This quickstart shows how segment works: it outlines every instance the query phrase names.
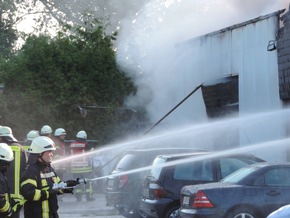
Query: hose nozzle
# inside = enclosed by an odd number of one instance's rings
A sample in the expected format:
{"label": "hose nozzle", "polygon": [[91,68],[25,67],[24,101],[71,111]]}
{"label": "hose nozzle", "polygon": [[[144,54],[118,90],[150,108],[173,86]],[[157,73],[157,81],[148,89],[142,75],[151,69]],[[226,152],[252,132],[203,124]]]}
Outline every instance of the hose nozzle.
{"label": "hose nozzle", "polygon": [[88,180],[85,178],[82,179],[78,178],[76,179],[78,180],[76,180],[78,184],[86,184]]}

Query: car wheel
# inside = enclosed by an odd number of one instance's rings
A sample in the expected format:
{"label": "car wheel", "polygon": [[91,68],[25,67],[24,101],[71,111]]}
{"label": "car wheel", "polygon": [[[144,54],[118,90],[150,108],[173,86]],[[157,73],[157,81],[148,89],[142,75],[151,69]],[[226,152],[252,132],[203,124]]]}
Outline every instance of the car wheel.
{"label": "car wheel", "polygon": [[228,215],[227,218],[259,218],[258,214],[252,209],[248,208],[239,208],[235,210]]}
{"label": "car wheel", "polygon": [[180,207],[176,206],[172,208],[167,212],[165,217],[168,218],[178,218],[179,216],[179,208]]}

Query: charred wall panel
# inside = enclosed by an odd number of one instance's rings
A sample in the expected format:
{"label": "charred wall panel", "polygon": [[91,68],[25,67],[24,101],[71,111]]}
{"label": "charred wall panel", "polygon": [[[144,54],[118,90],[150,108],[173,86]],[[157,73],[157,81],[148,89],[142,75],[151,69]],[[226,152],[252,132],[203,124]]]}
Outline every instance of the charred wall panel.
{"label": "charred wall panel", "polygon": [[238,112],[239,99],[238,86],[238,76],[233,76],[229,77],[213,81],[209,84],[205,84],[202,88],[202,92],[205,104],[208,117],[213,118],[217,118],[219,117],[228,115],[232,113]]}
{"label": "charred wall panel", "polygon": [[288,12],[284,14],[281,18],[284,24],[284,25],[279,31],[277,37],[277,50],[278,60],[279,80],[279,90],[280,98],[285,101],[286,101],[290,100],[290,15],[289,10]]}

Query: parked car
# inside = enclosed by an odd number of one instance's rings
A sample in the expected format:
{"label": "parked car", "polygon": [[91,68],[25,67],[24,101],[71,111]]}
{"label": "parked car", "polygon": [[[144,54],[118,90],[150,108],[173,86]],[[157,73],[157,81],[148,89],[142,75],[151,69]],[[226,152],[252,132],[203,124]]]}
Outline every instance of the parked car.
{"label": "parked car", "polygon": [[135,218],[140,217],[138,209],[139,209],[139,201],[141,194],[142,186],[147,170],[132,172],[134,170],[150,166],[157,155],[162,154],[182,153],[186,153],[196,151],[205,151],[204,149],[194,148],[150,148],[146,149],[139,149],[126,151],[117,162],[116,166],[114,167],[112,171],[107,178],[105,186],[105,190],[106,202],[108,206],[113,206],[118,209],[119,213],[125,217],[131,218]]}
{"label": "parked car", "polygon": [[183,187],[181,191],[181,201],[180,216],[183,218],[235,218],[257,218],[266,217],[271,213],[281,207],[290,204],[290,163],[269,163],[259,163],[245,167],[235,172],[222,180],[222,181],[215,183],[200,185],[192,185]]}
{"label": "parked car", "polygon": [[152,168],[144,182],[142,196],[140,202],[140,213],[142,217],[171,218],[178,217],[180,204],[180,191],[183,186],[191,184],[201,184],[214,182],[218,181],[237,170],[247,165],[265,161],[250,154],[232,154],[220,156],[215,155],[215,153],[195,152],[190,154],[170,155],[159,155],[154,161]]}

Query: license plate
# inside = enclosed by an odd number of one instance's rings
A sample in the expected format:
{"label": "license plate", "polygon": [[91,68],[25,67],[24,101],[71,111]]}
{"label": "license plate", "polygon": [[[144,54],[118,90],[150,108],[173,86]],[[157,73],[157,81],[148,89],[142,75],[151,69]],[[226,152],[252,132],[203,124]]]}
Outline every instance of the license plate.
{"label": "license plate", "polygon": [[185,205],[189,205],[189,197],[188,196],[184,196],[183,199],[183,204]]}
{"label": "license plate", "polygon": [[149,198],[149,189],[143,189],[143,196]]}
{"label": "license plate", "polygon": [[114,185],[114,180],[113,179],[108,181],[108,186],[111,187]]}

